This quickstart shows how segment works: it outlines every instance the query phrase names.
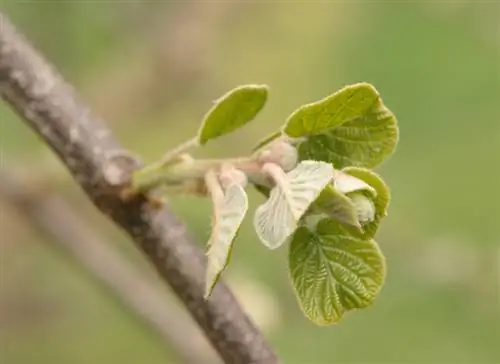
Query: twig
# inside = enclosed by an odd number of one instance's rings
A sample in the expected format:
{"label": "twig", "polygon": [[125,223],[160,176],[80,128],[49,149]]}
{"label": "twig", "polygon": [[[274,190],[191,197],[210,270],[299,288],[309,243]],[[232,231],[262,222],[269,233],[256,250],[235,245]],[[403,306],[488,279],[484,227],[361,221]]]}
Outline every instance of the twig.
{"label": "twig", "polygon": [[[129,184],[131,173],[137,166],[104,126],[79,100],[71,88],[62,78],[32,47],[4,15],[0,15],[0,95],[9,103],[58,155],[94,203],[128,233],[184,303],[222,358],[227,363],[277,363],[278,359],[265,339],[239,306],[232,293],[223,283],[219,283],[208,302],[203,299],[204,287],[205,259],[200,249],[196,247],[184,224],[179,221],[168,208],[156,209],[142,196],[126,201],[122,200],[116,184]],[[119,154],[123,158],[115,158]]]}
{"label": "twig", "polygon": [[188,364],[213,363],[214,359],[207,350],[192,350],[193,342],[198,342],[202,339],[201,335],[172,308],[168,304],[168,297],[162,294],[157,287],[140,274],[124,259],[119,254],[102,242],[102,240],[63,199],[54,194],[42,194],[34,190],[33,186],[14,175],[11,171],[5,172],[5,165],[0,172],[0,196],[6,200],[28,220],[36,229],[49,238],[50,246],[58,248],[86,271],[88,275],[134,314],[140,318],[148,326],[155,330],[167,345],[173,347],[177,355],[182,362]]}

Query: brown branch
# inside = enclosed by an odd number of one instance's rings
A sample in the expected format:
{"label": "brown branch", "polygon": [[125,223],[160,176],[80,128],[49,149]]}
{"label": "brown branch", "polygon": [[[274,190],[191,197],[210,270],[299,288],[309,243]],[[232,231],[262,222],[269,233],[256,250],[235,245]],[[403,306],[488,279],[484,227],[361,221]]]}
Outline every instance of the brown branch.
{"label": "brown branch", "polygon": [[193,342],[201,342],[204,338],[173,308],[168,306],[168,298],[152,283],[110,247],[102,243],[102,238],[96,235],[93,228],[86,224],[78,214],[60,197],[54,194],[41,193],[24,179],[10,171],[5,171],[5,165],[0,172],[0,196],[21,213],[23,217],[43,235],[47,237],[50,247],[55,247],[69,257],[79,266],[100,286],[113,295],[116,299],[157,333],[166,344],[173,347],[176,354],[182,362],[188,364],[213,363],[214,359],[208,350],[192,350]]}
{"label": "brown branch", "polygon": [[179,221],[168,208],[156,209],[142,196],[125,202],[121,199],[117,185],[129,183],[132,170],[137,167],[132,157],[124,151],[98,118],[92,115],[62,78],[32,47],[10,22],[6,16],[0,14],[0,94],[44,140],[57,154],[97,207],[109,216],[132,237],[138,248],[143,251],[159,273],[169,284],[182,301],[203,330],[214,347],[226,363],[277,363],[278,359],[264,337],[241,309],[230,290],[221,281],[215,289],[212,297],[207,301],[203,300],[205,260],[202,252],[195,245],[184,224]]}

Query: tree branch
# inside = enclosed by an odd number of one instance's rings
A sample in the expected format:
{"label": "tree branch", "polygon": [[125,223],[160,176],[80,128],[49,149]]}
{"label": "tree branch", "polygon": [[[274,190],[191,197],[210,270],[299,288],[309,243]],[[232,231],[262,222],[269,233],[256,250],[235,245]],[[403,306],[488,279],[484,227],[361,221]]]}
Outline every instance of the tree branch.
{"label": "tree branch", "polygon": [[168,299],[166,295],[162,295],[158,288],[135,270],[136,269],[110,247],[102,243],[102,238],[96,235],[91,227],[60,197],[54,194],[39,193],[35,187],[2,166],[0,173],[0,196],[22,214],[36,229],[49,238],[51,247],[56,247],[85,270],[88,275],[140,319],[149,327],[153,329],[167,345],[174,348],[175,353],[182,362],[188,364],[213,363],[214,359],[207,350],[192,350],[193,342],[200,342],[201,335],[172,308],[168,306]]}
{"label": "tree branch", "polygon": [[138,247],[143,251],[159,273],[169,284],[185,305],[220,355],[226,363],[277,363],[278,359],[264,337],[241,309],[231,292],[223,283],[219,283],[208,301],[203,300],[205,261],[203,254],[195,245],[184,224],[179,221],[168,208],[154,209],[143,195],[127,201],[120,198],[119,187],[130,183],[131,172],[138,166],[133,159],[118,143],[98,118],[92,115],[62,78],[32,47],[10,22],[5,15],[0,14],[0,94],[44,140],[57,154],[97,207],[109,216],[132,237]]}

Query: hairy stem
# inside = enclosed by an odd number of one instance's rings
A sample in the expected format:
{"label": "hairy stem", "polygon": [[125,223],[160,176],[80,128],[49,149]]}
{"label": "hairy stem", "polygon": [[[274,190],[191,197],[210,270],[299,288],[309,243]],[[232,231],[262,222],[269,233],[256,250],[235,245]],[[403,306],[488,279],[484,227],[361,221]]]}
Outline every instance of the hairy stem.
{"label": "hairy stem", "polygon": [[283,169],[278,165],[274,163],[267,163],[262,167],[262,171],[267,174],[272,178],[276,185],[281,186],[283,190],[287,190],[287,186],[288,182],[287,180],[287,176]]}
{"label": "hairy stem", "polygon": [[171,164],[155,163],[135,172],[132,179],[132,187],[134,191],[143,192],[153,189],[162,185],[166,186],[180,184],[189,180],[198,179],[203,180],[208,172],[212,170],[219,171],[223,165],[230,165],[246,174],[249,179],[261,178],[263,174],[261,164],[257,161],[249,157],[241,157],[243,158],[225,159],[208,159],[192,160]]}

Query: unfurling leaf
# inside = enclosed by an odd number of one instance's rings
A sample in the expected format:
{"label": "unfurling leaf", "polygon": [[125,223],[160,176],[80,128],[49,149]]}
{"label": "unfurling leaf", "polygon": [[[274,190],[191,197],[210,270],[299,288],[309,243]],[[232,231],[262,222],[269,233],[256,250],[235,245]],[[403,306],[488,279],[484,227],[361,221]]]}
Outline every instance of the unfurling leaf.
{"label": "unfurling leaf", "polygon": [[338,191],[343,194],[348,194],[353,192],[362,191],[366,191],[376,196],[376,190],[363,180],[355,177],[349,174],[342,171],[336,171],[335,172],[333,184]]}
{"label": "unfurling leaf", "polygon": [[374,236],[378,229],[380,222],[387,214],[388,207],[390,202],[390,191],[388,187],[379,175],[367,169],[355,167],[344,168],[342,172],[343,172],[364,181],[374,189],[376,193],[372,200],[375,210],[374,218],[369,222],[363,225],[363,231],[362,238],[370,238]]}
{"label": "unfurling leaf", "polygon": [[398,128],[396,119],[390,110],[385,107],[380,98],[375,104],[356,118],[347,120],[336,127],[317,135],[312,135],[298,145],[300,160],[314,159],[332,163],[337,170],[349,166],[372,168],[380,164],[392,155],[396,147],[399,136]]}
{"label": "unfurling leaf", "polygon": [[254,219],[254,227],[260,239],[265,245],[271,249],[277,248],[283,244],[289,236],[291,236],[297,227],[298,222],[311,205],[331,180],[333,176],[333,169],[331,165],[327,163],[312,161],[303,161],[294,169],[286,174],[276,165],[268,164],[269,169],[268,171],[276,183],[276,186],[271,190],[269,198],[266,202],[257,208]]}
{"label": "unfurling leaf", "polygon": [[353,204],[355,205],[357,213],[357,217],[361,224],[365,224],[373,222],[375,218],[375,213],[376,213],[374,204],[371,197],[366,196],[363,192],[355,192],[348,195]]}
{"label": "unfurling leaf", "polygon": [[364,181],[342,171],[335,171],[334,174],[333,182],[326,187],[322,192],[311,208],[312,212],[320,212],[325,214],[337,221],[355,228],[355,230],[361,232],[361,222],[365,221],[370,214],[369,207],[365,202],[370,203],[369,197],[367,202],[363,200],[364,197],[353,199],[354,196],[357,196],[356,192],[368,194],[371,197],[376,197],[376,190]]}
{"label": "unfurling leaf", "polygon": [[200,146],[211,140],[234,131],[254,119],[263,107],[268,98],[268,87],[265,85],[244,85],[236,88],[230,91],[220,98],[210,110],[206,114],[198,135]]}
{"label": "unfurling leaf", "polygon": [[376,89],[371,85],[367,83],[359,83],[344,87],[332,95],[325,98],[319,101],[304,105],[290,115],[283,129],[284,133],[291,137],[296,138],[320,134],[328,131],[344,123],[361,117],[366,114],[379,99],[379,95]]}
{"label": "unfurling leaf", "polygon": [[228,262],[233,242],[246,213],[248,206],[247,196],[245,190],[239,184],[232,184],[223,190],[223,196],[214,199],[214,211],[212,232],[208,243],[207,260],[206,283],[205,298],[207,298],[211,293]]}
{"label": "unfurling leaf", "polygon": [[333,184],[329,184],[321,193],[311,208],[312,212],[320,212],[325,214],[337,221],[360,229],[361,227],[358,217],[356,207],[350,198],[338,191]]}
{"label": "unfurling leaf", "polygon": [[375,241],[352,236],[338,223],[329,219],[324,219],[318,223],[315,232],[304,226],[300,227],[293,236],[290,247],[289,260],[290,276],[302,310],[310,320],[319,325],[324,325],[337,323],[347,311],[368,307],[373,304],[384,282],[386,273],[385,259]]}

